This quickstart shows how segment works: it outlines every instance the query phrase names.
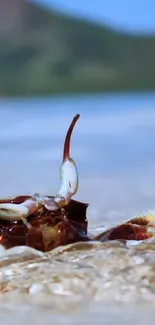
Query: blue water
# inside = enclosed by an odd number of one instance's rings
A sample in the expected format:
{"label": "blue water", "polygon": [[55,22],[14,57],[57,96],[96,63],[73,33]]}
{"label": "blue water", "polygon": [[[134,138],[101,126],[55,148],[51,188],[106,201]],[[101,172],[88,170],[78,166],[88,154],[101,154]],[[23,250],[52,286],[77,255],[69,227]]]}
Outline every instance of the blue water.
{"label": "blue water", "polygon": [[119,94],[68,96],[26,99],[21,98],[15,99],[0,99],[0,119],[1,123],[0,138],[0,176],[1,182],[0,195],[10,195],[24,192],[44,192],[53,194],[58,188],[60,184],[59,175],[59,167],[61,163],[64,138],[68,127],[74,115],[80,113],[81,117],[78,121],[73,134],[71,146],[71,154],[77,163],[80,176],[80,186],[77,197],[88,201],[94,209],[100,206],[100,210],[104,210],[107,214],[111,211],[131,211],[135,212],[155,207],[154,197],[155,193],[155,93],[137,94]]}
{"label": "blue water", "polygon": [[94,113],[101,111],[105,113],[109,114],[109,111],[115,113],[126,110],[134,111],[135,109],[139,111],[154,106],[155,108],[155,92],[144,92],[142,93],[120,93],[96,94],[66,95],[49,97],[45,97],[21,98],[20,97],[11,99],[1,98],[0,103],[0,107],[11,109],[13,108],[21,112],[21,108],[25,109],[33,107],[34,112],[43,112],[44,107],[50,111],[52,110],[53,113],[61,112],[65,109],[69,112],[74,112],[75,114],[77,107],[80,112],[86,112],[87,109],[89,112]]}

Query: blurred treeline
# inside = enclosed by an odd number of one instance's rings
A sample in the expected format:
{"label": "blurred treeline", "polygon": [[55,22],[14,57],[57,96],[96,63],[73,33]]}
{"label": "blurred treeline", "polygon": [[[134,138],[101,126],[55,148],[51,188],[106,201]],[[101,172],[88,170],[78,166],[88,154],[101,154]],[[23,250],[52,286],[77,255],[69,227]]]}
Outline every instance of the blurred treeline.
{"label": "blurred treeline", "polygon": [[105,27],[70,18],[64,15],[55,12],[48,11],[34,4],[26,2],[25,0],[0,0],[0,95],[4,96],[15,95],[28,95],[47,94],[67,92],[78,92],[120,90],[134,90],[155,89],[155,36],[138,36],[128,35],[111,30]]}

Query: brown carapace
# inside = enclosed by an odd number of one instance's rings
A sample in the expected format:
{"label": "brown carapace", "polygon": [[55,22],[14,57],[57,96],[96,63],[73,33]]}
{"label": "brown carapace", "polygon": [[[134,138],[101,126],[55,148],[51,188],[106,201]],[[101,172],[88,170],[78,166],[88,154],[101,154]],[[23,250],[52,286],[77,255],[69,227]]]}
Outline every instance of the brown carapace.
{"label": "brown carapace", "polygon": [[70,145],[71,135],[76,122],[80,116],[78,113],[74,118],[68,130],[65,140],[63,154],[63,159],[61,169],[61,179],[62,181],[60,189],[57,195],[53,196],[41,196],[38,194],[31,196],[23,195],[12,198],[0,199],[0,244],[7,249],[16,246],[26,245],[45,252],[49,251],[59,246],[82,241],[90,241],[94,240],[103,242],[111,240],[134,240],[138,241],[147,239],[153,236],[155,225],[152,215],[134,218],[122,224],[116,226],[100,234],[93,238],[88,236],[87,229],[88,226],[86,213],[88,204],[73,200],[72,197],[76,192],[78,188],[78,175],[76,166],[74,161],[70,156]]}

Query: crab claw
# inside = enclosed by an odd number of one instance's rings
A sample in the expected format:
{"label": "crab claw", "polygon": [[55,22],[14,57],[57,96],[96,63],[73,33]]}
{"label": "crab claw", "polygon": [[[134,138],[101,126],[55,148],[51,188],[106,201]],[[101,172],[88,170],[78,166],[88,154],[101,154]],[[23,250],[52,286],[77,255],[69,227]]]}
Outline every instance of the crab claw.
{"label": "crab claw", "polygon": [[76,122],[80,116],[81,115],[77,114],[72,121],[71,125],[70,126],[66,135],[64,146],[63,156],[63,160],[60,171],[60,176],[62,180],[61,188],[55,198],[55,200],[60,207],[63,207],[67,205],[70,201],[72,196],[77,192],[78,186],[78,174],[76,165],[74,161],[70,156],[70,143],[72,132]]}
{"label": "crab claw", "polygon": [[38,201],[33,198],[30,198],[19,204],[11,203],[1,203],[0,206],[0,219],[8,221],[15,221],[20,220],[24,218],[26,218],[31,214],[36,212],[38,208]]}

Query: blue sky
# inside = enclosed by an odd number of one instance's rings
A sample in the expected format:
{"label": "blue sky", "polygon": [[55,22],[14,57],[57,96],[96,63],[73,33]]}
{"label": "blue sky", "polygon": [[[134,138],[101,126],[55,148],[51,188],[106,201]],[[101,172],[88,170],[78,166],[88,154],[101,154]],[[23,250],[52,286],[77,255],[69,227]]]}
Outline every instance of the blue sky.
{"label": "blue sky", "polygon": [[32,0],[38,3],[49,7],[49,9],[53,7],[62,11],[78,16],[87,18],[98,22],[105,23],[114,27],[121,29],[127,30],[133,32],[137,32],[150,33],[155,32],[155,0],[106,0],[108,1],[100,0]]}

